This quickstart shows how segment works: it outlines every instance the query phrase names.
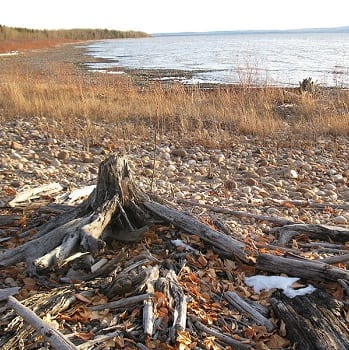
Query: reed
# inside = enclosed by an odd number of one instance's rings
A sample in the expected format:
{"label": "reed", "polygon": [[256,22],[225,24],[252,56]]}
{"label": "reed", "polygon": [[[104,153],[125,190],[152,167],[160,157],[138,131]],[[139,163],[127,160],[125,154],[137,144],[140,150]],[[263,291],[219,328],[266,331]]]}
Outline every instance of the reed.
{"label": "reed", "polygon": [[44,68],[24,63],[14,64],[1,74],[0,95],[0,108],[3,118],[36,118],[43,133],[59,138],[81,138],[86,140],[86,148],[89,144],[104,142],[106,129],[117,138],[149,137],[155,129],[160,135],[169,134],[177,135],[179,141],[191,140],[208,145],[215,146],[229,145],[235,135],[254,135],[262,137],[272,136],[278,138],[292,137],[297,138],[314,138],[325,135],[349,135],[349,94],[347,89],[320,89],[315,93],[305,93],[266,86],[257,88],[250,86],[223,87],[205,91],[196,86],[188,87],[178,84],[164,86],[160,83],[150,82],[144,87],[137,86],[130,77],[98,73],[91,73],[72,64],[51,62]]}

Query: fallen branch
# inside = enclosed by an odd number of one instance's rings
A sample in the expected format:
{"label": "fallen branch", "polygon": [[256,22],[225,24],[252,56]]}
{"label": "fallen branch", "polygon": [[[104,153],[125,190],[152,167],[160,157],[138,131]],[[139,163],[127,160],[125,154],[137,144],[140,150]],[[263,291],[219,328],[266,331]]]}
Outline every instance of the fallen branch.
{"label": "fallen branch", "polygon": [[243,243],[219,232],[213,229],[192,217],[188,215],[153,201],[147,201],[143,203],[145,207],[156,215],[189,233],[197,235],[205,241],[209,243],[235,258],[239,259],[246,263],[250,262],[248,257],[245,251],[246,245]]}
{"label": "fallen branch", "polygon": [[236,293],[231,291],[229,291],[224,293],[224,296],[230,304],[242,313],[244,314],[247,313],[249,317],[250,317],[254,320],[260,325],[265,326],[268,332],[272,332],[275,328],[275,326],[270,320],[265,317],[255,309],[248,303]]}
{"label": "fallen branch", "polygon": [[77,350],[78,348],[68,339],[60,332],[39,317],[31,310],[23,305],[19,302],[13,297],[9,295],[8,300],[8,306],[15,310],[15,312],[19,315],[28,323],[39,332],[40,332],[45,339],[50,343],[52,347],[58,350]]}
{"label": "fallen branch", "polygon": [[231,215],[239,217],[246,217],[254,219],[260,221],[266,221],[275,223],[279,225],[289,225],[297,223],[295,222],[287,219],[276,217],[267,216],[249,213],[244,211],[239,211],[227,209],[225,208],[217,207],[205,204],[201,204],[193,201],[182,199],[178,202],[185,204],[189,204],[187,205],[202,207],[214,212]]}
{"label": "fallen branch", "polygon": [[319,261],[311,261],[304,259],[295,259],[272,255],[265,254],[261,254],[257,257],[256,266],[257,269],[264,271],[272,272],[276,274],[281,273],[285,273],[292,276],[323,281],[336,281],[340,279],[347,281],[349,281],[349,271],[335,267]]}

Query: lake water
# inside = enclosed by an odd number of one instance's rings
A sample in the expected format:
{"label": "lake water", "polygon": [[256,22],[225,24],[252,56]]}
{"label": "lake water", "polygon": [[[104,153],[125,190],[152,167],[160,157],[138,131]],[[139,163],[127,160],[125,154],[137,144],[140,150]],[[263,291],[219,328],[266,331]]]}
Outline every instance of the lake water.
{"label": "lake water", "polygon": [[[211,82],[216,83],[241,83],[266,84],[280,86],[298,86],[301,80],[310,77],[316,82],[325,86],[336,86],[349,87],[349,33],[261,33],[259,34],[229,34],[156,36],[148,38],[108,40],[95,42],[88,45],[87,50],[89,54],[100,58],[108,59],[108,61],[91,65],[92,69],[106,70],[113,67],[126,68],[161,69],[171,69],[189,71],[193,73],[192,79],[176,78],[185,83]],[[162,79],[172,79],[171,75]]]}

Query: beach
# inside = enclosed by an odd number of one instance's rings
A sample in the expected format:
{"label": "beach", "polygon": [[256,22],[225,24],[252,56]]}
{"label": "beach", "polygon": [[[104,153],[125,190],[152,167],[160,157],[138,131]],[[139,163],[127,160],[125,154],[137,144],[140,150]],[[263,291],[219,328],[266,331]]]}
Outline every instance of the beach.
{"label": "beach", "polygon": [[[59,183],[63,188],[53,195],[34,199],[28,203],[28,219],[37,218],[35,202],[39,208],[58,201],[65,194],[79,188],[96,184],[99,164],[111,155],[124,156],[128,159],[137,184],[144,192],[154,194],[166,201],[172,202],[176,208],[206,223],[219,222],[231,236],[243,242],[253,242],[254,249],[269,249],[277,240],[274,229],[275,223],[271,218],[284,220],[295,223],[332,225],[347,228],[349,220],[349,141],[346,135],[319,135],[307,138],[287,134],[267,135],[229,134],[229,142],[221,142],[208,134],[205,142],[195,136],[195,132],[180,135],[169,128],[163,132],[154,130],[154,125],[142,124],[143,132],[132,134],[132,125],[137,124],[137,119],[132,120],[127,133],[121,133],[114,121],[93,119],[94,137],[87,142],[80,134],[76,137],[64,133],[62,119],[54,128],[55,119],[39,116],[26,117],[25,113],[8,118],[4,110],[0,112],[0,215],[9,215],[13,212],[8,203],[24,190],[51,183]],[[199,279],[193,282],[204,296],[200,304],[198,295],[191,291],[194,302],[192,306],[198,318],[201,311],[208,315],[208,326],[220,318],[218,313],[229,313],[226,305],[217,307],[217,315],[214,310],[215,297],[225,290],[235,290],[258,301],[258,295],[243,285],[243,277],[256,272],[238,261],[230,271],[233,277],[220,280],[218,288],[214,287],[215,274],[223,268],[215,264],[217,256],[190,236],[179,234],[180,239],[208,253],[206,264],[202,259],[199,265],[194,260],[187,262]],[[74,67],[73,74],[92,76],[82,65],[93,58],[83,55],[83,49],[70,45],[63,45],[58,48],[0,58],[0,73],[10,69],[14,64],[18,65],[24,62],[45,72],[45,65],[54,62]],[[331,256],[330,252],[314,244],[310,250],[306,245],[310,240],[306,238],[279,249],[279,253],[299,254],[302,258],[319,259]],[[24,286],[22,282],[10,268],[1,271],[0,288]],[[263,335],[266,343],[271,340],[265,329],[249,335],[244,326],[238,325],[245,330],[240,334],[258,342]],[[2,239],[26,230],[26,225],[0,228]],[[163,250],[156,256],[160,259],[176,259],[171,254],[167,256]],[[12,240],[4,240],[1,250],[13,247]],[[337,290],[335,285],[323,283],[330,293]],[[269,304],[271,293],[264,293],[263,304]],[[189,271],[182,279],[183,288],[187,288]],[[28,285],[21,294],[23,298],[31,295]],[[183,248],[172,247],[174,254],[183,252]],[[24,265],[20,265],[18,276],[23,276]],[[83,326],[83,332],[90,332],[92,326]],[[163,344],[161,339],[156,339],[154,347]],[[348,250],[347,243],[342,243],[341,250]],[[48,220],[51,214],[45,218],[43,212],[40,221]],[[135,245],[135,251],[141,251],[143,246]],[[115,253],[111,249],[108,253],[108,259]],[[206,276],[204,272],[207,267],[211,276]],[[134,313],[132,324],[139,315]],[[200,285],[200,274],[205,277]],[[157,234],[163,239],[160,228]],[[132,257],[132,248],[128,247],[129,253]],[[52,279],[60,278],[52,273]],[[43,288],[35,286],[35,291]],[[171,240],[175,233],[171,231]]]}

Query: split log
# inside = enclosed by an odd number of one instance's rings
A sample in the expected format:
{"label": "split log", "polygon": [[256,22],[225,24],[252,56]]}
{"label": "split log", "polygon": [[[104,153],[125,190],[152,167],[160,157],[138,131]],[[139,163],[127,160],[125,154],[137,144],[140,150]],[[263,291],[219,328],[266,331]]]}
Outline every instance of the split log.
{"label": "split log", "polygon": [[54,349],[61,350],[77,350],[77,347],[68,339],[61,333],[49,324],[36,315],[33,311],[23,305],[10,295],[8,298],[8,306],[14,309],[22,318],[39,332],[40,332],[45,339],[49,342]]}
{"label": "split log", "polygon": [[245,244],[231,237],[221,233],[213,229],[194,218],[186,214],[153,201],[145,201],[143,204],[147,209],[168,222],[189,233],[194,234],[221,250],[227,255],[229,255],[233,258],[237,258],[246,263],[250,262],[245,250],[247,248]]}
{"label": "split log", "polygon": [[304,350],[344,350],[349,348],[349,330],[341,314],[343,313],[343,304],[336,300],[326,293],[320,290],[317,290],[310,295],[298,296],[294,298],[288,298],[282,293],[276,292],[271,300],[271,304],[277,317],[285,322],[287,334],[286,337],[294,343],[298,344],[298,348]]}
{"label": "split log", "polygon": [[304,259],[296,259],[279,256],[265,254],[261,254],[257,257],[256,266],[257,270],[272,272],[276,274],[280,273],[284,273],[292,276],[323,281],[336,281],[340,279],[347,281],[349,281],[349,271],[326,264],[319,261],[311,261]]}

